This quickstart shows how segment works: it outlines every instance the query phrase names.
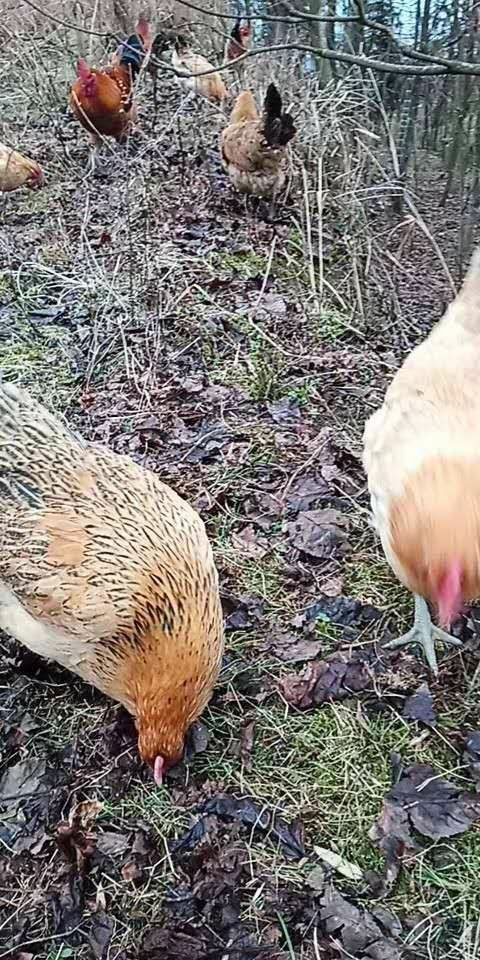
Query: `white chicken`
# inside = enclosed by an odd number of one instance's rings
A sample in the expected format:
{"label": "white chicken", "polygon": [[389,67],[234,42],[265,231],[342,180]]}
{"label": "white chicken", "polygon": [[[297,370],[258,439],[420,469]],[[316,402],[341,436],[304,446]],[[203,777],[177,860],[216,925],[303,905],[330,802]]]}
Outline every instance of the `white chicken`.
{"label": "white chicken", "polygon": [[[438,671],[434,640],[456,645],[460,642],[445,632],[458,615],[464,602],[480,595],[480,391],[478,385],[480,358],[480,250],[476,250],[460,291],[426,340],[412,351],[388,388],[383,406],[367,421],[364,436],[364,466],[367,473],[373,514],[387,559],[397,576],[415,594],[415,624],[405,636],[391,642],[391,647],[416,642],[422,645],[431,670]],[[437,609],[441,628],[432,624],[427,601]]]}

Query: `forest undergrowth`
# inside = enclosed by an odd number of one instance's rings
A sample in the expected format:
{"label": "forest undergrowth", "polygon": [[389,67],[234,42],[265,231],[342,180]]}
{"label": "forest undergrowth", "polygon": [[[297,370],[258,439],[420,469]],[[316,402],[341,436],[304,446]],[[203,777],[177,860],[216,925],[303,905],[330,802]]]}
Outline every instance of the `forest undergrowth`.
{"label": "forest undergrowth", "polygon": [[[437,159],[427,155],[409,184],[402,214],[393,213],[394,165],[374,82],[353,73],[341,84],[321,88],[295,64],[256,61],[247,79],[260,96],[274,75],[299,132],[290,152],[288,188],[271,222],[235,192],[221,171],[217,143],[224,116],[209,104],[186,105],[172,75],[162,76],[156,114],[149,77],[141,81],[139,130],[126,147],[105,148],[100,176],[86,177],[87,139],[65,107],[75,60],[75,38],[55,32],[29,50],[24,36],[0,55],[0,67],[13,81],[1,94],[0,137],[40,161],[47,174],[43,190],[4,195],[0,204],[0,367],[3,378],[21,383],[85,435],[151,468],[198,508],[214,543],[227,627],[227,647],[221,677],[209,710],[192,732],[186,761],[157,789],[138,760],[134,729],[119,708],[52,663],[41,662],[4,636],[0,642],[0,958],[155,960],[326,960],[343,957],[395,960],[411,956],[471,960],[480,956],[480,831],[464,811],[478,803],[480,748],[478,693],[474,680],[479,657],[475,608],[457,626],[465,647],[443,653],[439,677],[434,681],[414,651],[387,654],[381,644],[408,624],[412,601],[391,574],[372,530],[361,453],[362,428],[403,357],[439,318],[457,280],[457,229],[462,199],[453,192],[442,208],[439,203],[445,176]],[[403,808],[391,785],[414,783],[419,763],[433,768],[420,816],[409,819],[400,851],[394,825]],[[464,818],[463,833],[452,836],[451,824]]]}

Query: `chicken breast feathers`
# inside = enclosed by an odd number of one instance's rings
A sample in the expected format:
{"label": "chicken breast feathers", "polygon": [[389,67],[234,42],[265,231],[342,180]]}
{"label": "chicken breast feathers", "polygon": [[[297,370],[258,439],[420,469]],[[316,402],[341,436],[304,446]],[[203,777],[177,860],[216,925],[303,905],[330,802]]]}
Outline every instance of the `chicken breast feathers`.
{"label": "chicken breast feathers", "polygon": [[388,388],[383,406],[367,422],[364,435],[364,465],[367,473],[373,513],[387,558],[398,577],[412,591],[436,603],[443,579],[453,563],[461,567],[462,597],[471,599],[480,594],[480,394],[477,383],[480,358],[480,255],[477,251],[460,293],[426,340],[412,351]]}

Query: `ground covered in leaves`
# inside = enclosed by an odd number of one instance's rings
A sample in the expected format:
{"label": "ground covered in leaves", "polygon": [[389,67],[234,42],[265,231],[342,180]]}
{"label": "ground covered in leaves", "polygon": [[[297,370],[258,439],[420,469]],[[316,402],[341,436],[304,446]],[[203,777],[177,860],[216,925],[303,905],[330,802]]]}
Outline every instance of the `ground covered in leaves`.
{"label": "ground covered in leaves", "polygon": [[[84,181],[86,140],[64,109],[65,79],[53,104],[13,99],[3,118],[11,135],[48,170],[45,190],[3,198],[0,243],[0,364],[4,378],[22,382],[96,442],[107,444],[154,470],[196,506],[207,523],[220,571],[228,641],[221,678],[207,714],[191,733],[185,760],[158,790],[138,760],[132,723],[117,707],[71,676],[2,638],[0,669],[0,960],[99,958],[122,960],[330,960],[341,957],[395,960],[405,957],[470,958],[480,956],[480,747],[478,694],[473,681],[479,658],[475,609],[457,626],[466,646],[443,654],[439,679],[432,682],[414,651],[387,653],[381,643],[406,625],[412,602],[393,580],[370,528],[360,440],[365,417],[378,405],[393,369],[437,317],[450,289],[427,235],[411,215],[387,219],[387,204],[371,189],[369,254],[352,261],[352,243],[368,229],[334,194],[342,138],[356,104],[327,126],[333,145],[321,223],[314,209],[318,151],[305,134],[310,109],[297,104],[299,134],[288,195],[271,224],[235,196],[219,169],[215,138],[223,118],[207,108],[173,119],[182,101],[176,86],[168,83],[156,118],[147,86],[142,99],[142,135],[125,151],[114,147],[104,176]],[[451,266],[454,259],[456,200],[440,212],[435,181],[419,189],[418,207]],[[315,103],[320,116],[332,108],[326,95]]]}

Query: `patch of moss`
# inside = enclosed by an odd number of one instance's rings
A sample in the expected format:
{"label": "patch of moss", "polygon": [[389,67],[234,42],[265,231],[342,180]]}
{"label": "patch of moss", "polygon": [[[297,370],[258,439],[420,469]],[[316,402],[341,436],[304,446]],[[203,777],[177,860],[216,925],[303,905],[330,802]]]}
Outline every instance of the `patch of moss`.
{"label": "patch of moss", "polygon": [[313,319],[315,336],[320,342],[333,343],[348,332],[349,326],[347,319],[339,310],[332,307],[324,307],[321,312],[320,315]]}
{"label": "patch of moss", "polygon": [[247,251],[215,253],[213,259],[213,265],[218,273],[229,275],[233,273],[245,279],[250,279],[265,274],[268,262],[267,257],[251,251]]}
{"label": "patch of moss", "polygon": [[[44,327],[35,339],[27,324],[16,321],[16,336],[6,343],[0,343],[0,366],[3,376],[17,382],[26,388],[35,396],[54,409],[62,410],[71,401],[75,388],[68,358],[68,347],[70,334],[62,328],[52,327]],[[23,332],[23,338],[18,340],[18,334]]]}

